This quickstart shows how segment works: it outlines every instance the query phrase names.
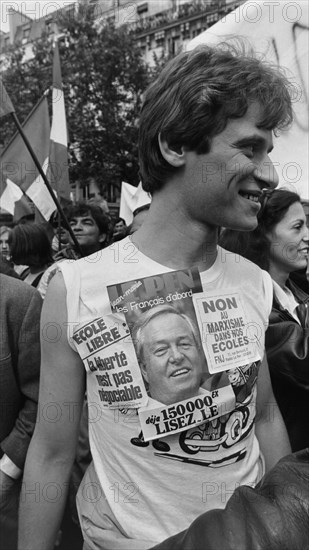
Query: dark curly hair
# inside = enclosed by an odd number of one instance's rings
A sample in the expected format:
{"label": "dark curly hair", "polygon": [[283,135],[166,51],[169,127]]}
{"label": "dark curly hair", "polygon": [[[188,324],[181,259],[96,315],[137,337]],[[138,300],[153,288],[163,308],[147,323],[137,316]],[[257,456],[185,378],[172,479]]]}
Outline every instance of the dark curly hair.
{"label": "dark curly hair", "polygon": [[90,214],[93,218],[97,225],[99,229],[100,234],[109,234],[109,218],[98,205],[93,204],[89,204],[85,202],[78,202],[67,207],[66,212],[67,217],[69,221],[73,218],[78,217],[82,217],[86,216]]}

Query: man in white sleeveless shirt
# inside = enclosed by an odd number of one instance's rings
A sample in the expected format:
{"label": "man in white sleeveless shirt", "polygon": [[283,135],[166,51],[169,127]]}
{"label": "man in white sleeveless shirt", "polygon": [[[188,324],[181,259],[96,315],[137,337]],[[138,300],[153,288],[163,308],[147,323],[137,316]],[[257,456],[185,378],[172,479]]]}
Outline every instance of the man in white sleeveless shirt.
{"label": "man in white sleeveless shirt", "polygon": [[[59,527],[74,457],[86,381],[89,407],[89,434],[93,462],[87,471],[78,495],[78,508],[87,550],[128,550],[147,549],[187,527],[200,514],[213,508],[222,508],[239,484],[254,485],[290,448],[285,428],[273,395],[264,350],[264,336],[272,301],[272,287],[269,275],[244,259],[228,253],[217,246],[218,227],[222,226],[248,231],[256,227],[262,188],[274,188],[279,181],[269,156],[273,146],[273,132],[288,125],[292,119],[289,84],[282,73],[248,53],[222,45],[214,48],[205,46],[178,55],[164,69],[145,94],[140,120],[140,168],[143,186],[153,196],[150,209],[142,227],[133,235],[93,255],[73,263],[64,262],[49,286],[42,313],[42,366],[39,417],[26,462],[21,506],[19,538],[21,550],[51,550]],[[155,305],[169,302],[179,312],[188,314],[185,296],[189,296],[191,317],[199,327],[206,368],[198,394],[169,406],[147,395],[137,361],[127,337],[131,323]],[[166,376],[174,376],[175,383],[184,385],[191,366],[179,367],[190,343],[182,334],[175,333],[170,346],[168,325],[151,352],[165,362]],[[195,282],[186,291],[182,285],[191,275]],[[227,376],[231,369],[237,369],[237,377]]]}

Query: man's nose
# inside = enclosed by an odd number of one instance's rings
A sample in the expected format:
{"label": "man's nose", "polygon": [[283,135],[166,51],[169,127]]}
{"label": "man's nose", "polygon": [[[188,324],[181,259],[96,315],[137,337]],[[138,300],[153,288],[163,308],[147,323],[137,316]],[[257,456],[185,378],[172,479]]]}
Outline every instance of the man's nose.
{"label": "man's nose", "polygon": [[169,357],[171,362],[180,362],[183,358],[183,353],[179,349],[177,345],[171,345],[170,348],[170,355]]}
{"label": "man's nose", "polygon": [[278,174],[273,163],[267,154],[263,160],[256,168],[254,172],[254,177],[259,181],[263,188],[274,189],[278,186],[279,180]]}
{"label": "man's nose", "polygon": [[81,222],[77,221],[79,222],[76,222],[73,226],[73,231],[78,231],[82,229],[82,225]]}

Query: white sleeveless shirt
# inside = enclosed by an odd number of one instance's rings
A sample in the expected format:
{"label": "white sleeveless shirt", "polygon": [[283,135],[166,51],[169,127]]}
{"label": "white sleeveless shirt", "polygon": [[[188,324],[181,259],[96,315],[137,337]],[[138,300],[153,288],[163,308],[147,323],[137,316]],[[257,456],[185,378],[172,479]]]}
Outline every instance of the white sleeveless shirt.
{"label": "white sleeveless shirt", "polygon": [[[167,436],[155,441],[143,442],[137,410],[128,408],[113,410],[103,407],[98,395],[98,386],[95,374],[85,361],[89,410],[89,435],[94,467],[99,485],[99,498],[119,526],[123,536],[129,539],[149,541],[149,547],[187,528],[196,517],[207,510],[224,507],[235,488],[241,484],[254,486],[263,474],[262,461],[254,427],[256,394],[256,379],[259,363],[255,363],[246,385],[235,387],[236,401],[235,409],[222,417],[179,433]],[[152,260],[137,250],[132,242],[127,238],[91,256],[75,261],[62,262],[59,266],[62,271],[67,291],[68,335],[70,345],[78,354],[79,348],[72,337],[83,325],[112,312],[106,286],[173,271]],[[260,357],[264,355],[264,333],[267,327],[272,303],[272,283],[269,275],[244,258],[218,248],[217,258],[212,267],[200,275],[205,295],[220,295],[235,291],[240,294],[244,305],[248,325],[255,327]],[[212,389],[223,383],[219,375],[212,375]],[[100,506],[100,501],[95,501],[92,508]]]}

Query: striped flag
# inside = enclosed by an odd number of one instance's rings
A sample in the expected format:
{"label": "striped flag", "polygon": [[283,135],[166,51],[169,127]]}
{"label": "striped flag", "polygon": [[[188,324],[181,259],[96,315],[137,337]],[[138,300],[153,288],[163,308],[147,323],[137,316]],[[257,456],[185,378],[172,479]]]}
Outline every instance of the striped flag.
{"label": "striped flag", "polygon": [[38,212],[33,203],[28,199],[26,194],[22,191],[20,187],[7,178],[6,183],[5,189],[1,196],[0,200],[1,208],[12,215],[14,222],[18,222],[22,217],[29,216],[34,214],[36,218],[36,215]]}
{"label": "striped flag", "polygon": [[15,111],[9,96],[3,84],[1,78],[0,80],[0,117],[4,116],[11,113]]}
{"label": "striped flag", "polygon": [[151,197],[148,193],[143,190],[141,183],[139,183],[138,187],[135,187],[130,184],[126,182],[122,182],[121,189],[120,208],[119,212],[119,216],[125,220],[127,225],[131,224],[133,220],[133,212],[138,208],[151,203]]}
{"label": "striped flag", "polygon": [[20,200],[23,195],[23,193],[20,187],[14,183],[7,177],[6,182],[4,189],[2,195],[1,193],[0,202],[1,208],[13,215],[14,215],[15,207],[16,202]]}
{"label": "striped flag", "polygon": [[[3,152],[0,158],[0,206],[6,210],[8,205],[8,200],[20,200],[21,196],[16,189],[16,185],[20,188],[21,194],[26,193],[47,221],[56,207],[20,134],[16,133]],[[47,99],[44,96],[27,118],[23,125],[23,130],[29,141],[35,153],[40,164],[47,169],[49,157],[50,137],[50,128]]]}
{"label": "striped flag", "polygon": [[70,191],[68,165],[67,142],[67,130],[65,110],[64,97],[63,91],[58,43],[55,41],[53,65],[53,81],[52,104],[53,113],[52,114],[52,124],[50,138],[50,145],[49,166],[47,176],[52,186],[56,191],[59,197],[65,199],[70,200]]}

